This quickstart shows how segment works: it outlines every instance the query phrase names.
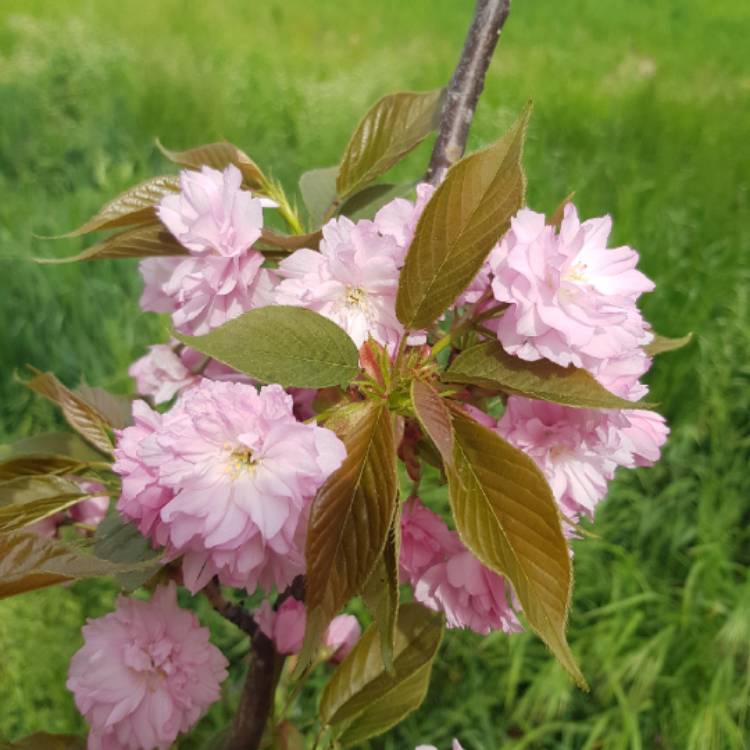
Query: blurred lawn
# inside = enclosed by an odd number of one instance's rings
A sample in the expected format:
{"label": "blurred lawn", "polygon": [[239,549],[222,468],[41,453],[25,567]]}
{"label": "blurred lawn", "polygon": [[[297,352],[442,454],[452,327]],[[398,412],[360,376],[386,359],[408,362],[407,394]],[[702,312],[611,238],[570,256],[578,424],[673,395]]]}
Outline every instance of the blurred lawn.
{"label": "blurred lawn", "polygon": [[[750,731],[750,532],[750,365],[750,66],[747,55],[750,7],[735,0],[566,0],[515,1],[471,135],[474,146],[496,137],[530,96],[536,104],[526,152],[530,205],[549,211],[572,189],[584,216],[612,213],[616,240],[640,249],[643,268],[659,285],[643,307],[657,330],[670,336],[693,330],[698,339],[688,350],[661,358],[651,376],[652,392],[675,428],[664,460],[658,467],[621,477],[596,519],[597,540],[586,540],[576,548],[577,589],[570,627],[571,642],[593,690],[586,695],[574,688],[535,638],[449,634],[425,706],[373,749],[405,750],[424,740],[445,748],[455,734],[469,750],[540,748],[718,750],[746,748]],[[224,137],[236,142],[292,189],[300,172],[334,163],[362,109],[386,91],[437,87],[448,79],[462,42],[471,4],[446,0],[364,3],[225,0],[208,4],[175,0],[4,0],[0,5],[0,357],[0,440],[26,435],[55,425],[55,414],[12,382],[12,370],[30,362],[74,385],[84,372],[89,382],[122,391],[130,388],[125,368],[151,342],[165,336],[164,322],[138,311],[138,276],[131,262],[39,268],[28,261],[33,255],[76,253],[84,241],[43,242],[32,236],[58,234],[77,225],[123,187],[169,169],[153,147],[154,136],[176,149]],[[0,603],[0,735],[16,737],[34,730],[73,731],[83,727],[64,688],[66,661],[78,645],[81,619],[107,611],[114,592],[108,585],[88,584],[29,595]],[[219,641],[239,660],[243,641],[207,613]],[[204,725],[205,732],[223,719],[220,705]],[[416,170],[430,152],[425,145],[411,160]]]}

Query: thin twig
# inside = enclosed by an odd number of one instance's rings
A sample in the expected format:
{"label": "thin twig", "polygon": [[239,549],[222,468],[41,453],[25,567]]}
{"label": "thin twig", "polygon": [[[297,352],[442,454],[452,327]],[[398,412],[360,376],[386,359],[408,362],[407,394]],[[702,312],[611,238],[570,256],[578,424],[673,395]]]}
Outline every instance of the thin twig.
{"label": "thin twig", "polygon": [[259,626],[251,614],[240,605],[225,600],[222,594],[217,580],[213,579],[202,591],[213,607],[220,615],[237,626],[241,630],[253,638],[260,632]]}
{"label": "thin twig", "polygon": [[463,155],[474,112],[484,85],[485,76],[501,31],[510,11],[510,0],[477,0],[473,21],[467,35],[461,57],[446,91],[446,96],[441,115],[439,131],[425,179],[433,185],[439,184],[450,167]]}

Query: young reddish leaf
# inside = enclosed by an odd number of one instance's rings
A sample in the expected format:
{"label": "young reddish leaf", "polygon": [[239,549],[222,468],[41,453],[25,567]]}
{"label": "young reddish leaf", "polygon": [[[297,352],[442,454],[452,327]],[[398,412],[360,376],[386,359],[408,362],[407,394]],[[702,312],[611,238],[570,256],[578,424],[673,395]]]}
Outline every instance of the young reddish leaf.
{"label": "young reddish leaf", "polygon": [[0,482],[0,532],[9,532],[23,528],[65,509],[79,502],[88,495],[76,484],[57,475],[42,475],[40,476],[24,476]]}
{"label": "young reddish leaf", "polygon": [[642,403],[635,403],[619,397],[605,388],[585,370],[571,366],[563,367],[546,360],[528,361],[506,353],[497,341],[487,341],[474,346],[461,353],[442,376],[443,381],[470,384],[493,389],[500,389],[508,393],[575,407],[606,409],[627,409],[649,407]]}
{"label": "young reddish leaf", "polygon": [[0,460],[0,482],[22,477],[45,475],[53,475],[74,474],[87,466],[87,462],[66,456],[40,453],[42,454],[34,454],[18,455]]}
{"label": "young reddish leaf", "polygon": [[382,663],[379,634],[376,624],[371,625],[331,677],[322,694],[319,711],[322,721],[327,724],[338,725],[355,720],[350,726],[354,734],[357,725],[367,737],[383,732],[420,704],[429,682],[431,665],[441,642],[443,631],[442,616],[416,603],[401,605],[398,611],[394,652],[394,668],[392,673],[387,672]]}
{"label": "young reddish leaf", "polygon": [[559,231],[563,218],[566,205],[572,202],[575,192],[573,191],[566,196],[557,207],[548,219],[546,223],[550,226],[556,227]]}
{"label": "young reddish leaf", "polygon": [[302,248],[317,249],[322,237],[321,231],[318,231],[305,234],[293,235],[284,235],[278,234],[267,229],[261,230],[261,239],[255,247],[262,249],[266,247],[275,249],[279,249],[290,252]]}
{"label": "young reddish leaf", "polygon": [[351,137],[340,163],[336,184],[338,196],[345,199],[385,172],[422,141],[435,128],[442,92],[438,90],[426,92],[401,92],[385,96],[373,105],[360,122]]}
{"label": "young reddish leaf", "polygon": [[161,223],[154,222],[149,224],[138,226],[112,235],[74,256],[59,258],[35,258],[36,262],[42,264],[62,264],[74,262],[107,259],[140,258],[188,255],[187,251]]}
{"label": "young reddish leaf", "polygon": [[306,208],[313,226],[321,226],[324,218],[336,200],[336,176],[339,168],[335,166],[315,169],[306,172],[299,178],[299,187],[303,202]]}
{"label": "young reddish leaf", "polygon": [[306,544],[306,567],[307,573],[305,602],[308,613],[304,647],[299,661],[303,666],[314,652],[324,629],[333,617],[348,600],[362,591],[383,552],[395,512],[398,486],[394,437],[393,418],[384,403],[362,402],[357,414],[349,414],[347,431],[342,437],[347,449],[347,456],[340,468],[321,487],[311,507]]}
{"label": "young reddish leaf", "polygon": [[419,422],[423,429],[437,449],[445,463],[451,463],[453,456],[453,429],[450,413],[444,401],[431,385],[423,381],[413,380],[411,387],[411,396],[414,409]]}
{"label": "young reddish leaf", "polygon": [[115,429],[122,429],[132,424],[132,409],[133,399],[129,396],[118,394],[113,394],[103,389],[82,384],[73,391],[89,405],[105,418],[109,426]]}
{"label": "young reddish leaf", "polygon": [[110,575],[142,569],[152,563],[120,564],[100,559],[86,553],[80,549],[55,540],[44,538],[33,532],[16,531],[8,533],[0,533],[0,599],[68,581]]}
{"label": "young reddish leaf", "polygon": [[266,179],[259,167],[250,157],[237,147],[227,141],[223,141],[204,145],[183,151],[174,151],[166,148],[157,140],[157,146],[167,159],[183,167],[194,170],[199,170],[203,165],[219,170],[223,170],[231,164],[237,167],[242,174],[246,186],[253,189],[262,189],[265,185]]}
{"label": "young reddish leaf", "polygon": [[35,376],[27,381],[23,381],[26,386],[35,392],[43,396],[61,408],[66,419],[70,425],[74,429],[96,448],[106,453],[111,453],[113,445],[109,432],[112,426],[104,415],[81,396],[65,387],[52,373],[43,373],[34,370]]}
{"label": "young reddish leaf", "polygon": [[280,384],[285,387],[318,388],[337,385],[347,385],[359,372],[357,348],[350,337],[335,323],[313,311],[299,307],[275,305],[251,310],[202,336],[195,337],[175,334],[177,338],[199,351],[263,382]]}
{"label": "young reddish leaf", "polygon": [[511,218],[524,204],[525,179],[521,163],[522,149],[531,108],[528,104],[516,122],[502,138],[487,148],[462,159],[449,170],[444,181],[432,196],[420,218],[401,273],[396,304],[397,317],[407,328],[413,330],[427,327],[437,319],[474,278],[491,249],[509,227]]}
{"label": "young reddish leaf", "polygon": [[376,624],[380,634],[381,650],[384,667],[391,674],[394,670],[393,661],[396,633],[396,621],[399,605],[400,592],[399,585],[399,560],[401,540],[400,508],[397,507],[387,538],[383,554],[362,590],[362,597]]}
{"label": "young reddish leaf", "polygon": [[125,191],[103,206],[93,217],[78,228],[59,237],[64,238],[76,237],[94,231],[138,224],[154,223],[158,221],[155,208],[164,196],[179,191],[179,178],[175,176],[157,176],[149,179]]}
{"label": "young reddish leaf", "polygon": [[463,541],[486,566],[508,578],[514,589],[528,621],[579,685],[585,687],[585,682],[566,641],[565,628],[572,587],[571,563],[555,500],[545,478],[531,458],[461,412],[455,410],[453,416],[455,439],[453,464],[446,467],[451,505],[457,529]]}
{"label": "young reddish leaf", "polygon": [[691,342],[693,336],[692,332],[682,337],[676,338],[669,338],[655,334],[653,340],[643,348],[646,353],[650,356],[654,356],[663,353],[677,350],[686,346]]}
{"label": "young reddish leaf", "polygon": [[76,434],[71,432],[48,432],[7,445],[0,445],[0,458],[7,459],[14,457],[59,457],[79,463],[102,462],[102,455],[91,447]]}

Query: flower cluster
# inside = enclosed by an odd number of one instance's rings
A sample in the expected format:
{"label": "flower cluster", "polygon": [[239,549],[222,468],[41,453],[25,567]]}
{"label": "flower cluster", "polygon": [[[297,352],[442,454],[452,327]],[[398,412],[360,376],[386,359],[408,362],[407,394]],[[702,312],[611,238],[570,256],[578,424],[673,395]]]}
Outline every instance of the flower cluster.
{"label": "flower cluster", "polygon": [[227,676],[227,661],[219,650],[209,642],[209,630],[200,626],[194,614],[179,608],[174,583],[157,590],[148,602],[120,596],[114,612],[88,622],[83,628],[84,644],[71,661],[67,686],[73,693],[78,708],[90,724],[88,750],[168,750],[179,734],[191,728],[219,695],[220,684]]}
{"label": "flower cluster", "polygon": [[402,544],[399,562],[402,580],[413,587],[415,599],[433,610],[444,612],[448,628],[467,628],[484,635],[494,630],[517,632],[522,628],[507,599],[506,583],[502,577],[486,568],[461,542],[456,532],[451,531],[440,517],[414,497],[404,504],[401,519]]}
{"label": "flower cluster", "polygon": [[638,254],[629,247],[606,249],[612,220],[606,217],[580,222],[575,207],[568,203],[559,230],[545,223],[545,215],[523,208],[512,220],[510,230],[491,254],[489,261],[493,276],[491,286],[495,300],[509,305],[504,314],[492,322],[499,340],[508,352],[527,360],[547,359],[562,366],[573,365],[587,370],[611,388],[621,373],[631,373],[636,379],[648,369],[649,361],[641,348],[654,337],[636,305],[639,295],[654,289],[654,284],[636,268]]}
{"label": "flower cluster", "polygon": [[259,585],[266,591],[287,586],[304,569],[303,544],[310,501],[326,478],[341,464],[346,450],[334,433],[317,425],[300,423],[293,414],[293,398],[278,386],[267,386],[258,391],[253,386],[241,383],[203,380],[183,393],[170,411],[161,416],[141,401],[134,404],[135,424],[119,433],[114,470],[122,476],[122,494],[117,507],[121,514],[138,525],[139,530],[157,544],[166,546],[169,559],[181,556],[184,584],[195,593],[217,574],[223,583],[253,591]]}
{"label": "flower cluster", "polygon": [[187,252],[188,257],[152,258],[141,261],[140,268],[145,284],[140,306],[146,310],[171,314],[175,328],[184,333],[198,335],[208,331],[252,308],[270,303],[275,276],[263,267],[263,254],[250,248],[261,236],[263,224],[263,207],[271,204],[241,189],[242,176],[238,168],[230,164],[222,173],[207,166],[199,172],[183,170],[180,179],[181,192],[163,198],[158,209],[159,218]]}
{"label": "flower cluster", "polygon": [[578,409],[514,396],[509,398],[505,413],[497,424],[498,433],[532,457],[545,475],[564,514],[575,519],[582,515],[593,517],[594,508],[603,498],[618,466],[630,468],[652,465],[659,458],[661,446],[669,434],[664,418],[654,412],[643,410],[608,410]]}

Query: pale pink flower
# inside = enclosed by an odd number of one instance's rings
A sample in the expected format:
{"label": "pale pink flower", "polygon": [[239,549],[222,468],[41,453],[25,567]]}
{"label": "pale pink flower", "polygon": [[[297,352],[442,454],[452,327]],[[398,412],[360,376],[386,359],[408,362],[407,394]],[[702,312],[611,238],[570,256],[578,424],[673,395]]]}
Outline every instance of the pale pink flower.
{"label": "pale pink flower", "polygon": [[187,368],[172,346],[167,344],[150,345],[148,353],[134,362],[128,369],[128,374],[135,380],[137,392],[141,395],[151,396],[156,404],[164,403],[171,400],[176,394],[185,388],[195,384],[201,378]]}
{"label": "pale pink flower", "polygon": [[275,648],[280,654],[291,655],[299,653],[303,644],[306,621],[306,612],[304,604],[300,601],[292,597],[287,597],[275,612],[268,601],[264,600],[254,616],[262,632],[273,641]]}
{"label": "pale pink flower", "polygon": [[[194,593],[216,574],[224,584],[254,591],[259,584],[265,591],[285,587],[304,570],[304,538],[310,502],[322,483],[342,463],[346,450],[334,432],[316,425],[298,422],[293,415],[293,400],[279,385],[266,386],[259,391],[247,384],[204,380],[184,393],[148,435],[140,424],[122,431],[114,470],[123,475],[123,494],[118,509],[158,543],[167,545],[167,559],[182,556],[184,584]],[[141,510],[141,485],[156,492],[158,501]],[[135,457],[130,464],[121,459],[129,459],[135,442]],[[141,484],[128,484],[134,475]],[[149,520],[154,524],[149,534]]]}
{"label": "pale pink flower", "polygon": [[401,547],[399,561],[401,577],[404,582],[413,583],[431,566],[444,560],[447,555],[464,549],[457,535],[451,531],[440,517],[416,498],[411,498],[403,504],[401,519]]}
{"label": "pale pink flower", "polygon": [[109,507],[109,497],[104,486],[99,482],[76,476],[64,476],[65,479],[78,485],[82,492],[91,495],[65,510],[46,517],[29,526],[29,530],[46,537],[51,538],[57,537],[60,526],[68,520],[90,527],[97,527],[106,515]]}
{"label": "pale pink flower", "polygon": [[81,477],[66,477],[75,483],[90,496],[69,508],[68,512],[74,522],[90,527],[97,527],[106,516],[109,508],[110,497],[106,494],[106,488],[99,482]]}
{"label": "pale pink flower", "polygon": [[170,344],[159,344],[150,346],[148,353],[133,363],[128,370],[131,377],[135,379],[138,393],[144,396],[150,396],[155,404],[161,404],[169,401],[186,388],[194,386],[203,378],[236,382],[251,382],[249,377],[187,346],[177,346],[177,341]]}
{"label": "pale pink flower", "polygon": [[86,718],[91,728],[88,748],[126,750],[167,750],[181,732],[189,730],[220,695],[220,684],[227,676],[227,661],[218,649],[209,642],[209,630],[200,626],[194,614],[178,607],[174,582],[156,590],[149,602],[120,596],[115,611],[103,617],[89,620],[83,628],[84,644],[71,660],[67,688],[73,692],[78,709]]}
{"label": "pale pink flower", "polygon": [[121,494],[116,507],[119,512],[125,519],[134,523],[143,535],[150,538],[158,547],[166,544],[168,536],[167,531],[160,517],[161,510],[174,497],[174,490],[159,484],[158,468],[147,465],[140,455],[141,446],[154,436],[161,427],[163,417],[148,406],[144,401],[135,400],[132,407],[134,424],[116,433],[116,446],[114,453],[113,471],[121,476]]}
{"label": "pale pink flower", "polygon": [[637,410],[608,410],[578,409],[536,400],[513,396],[508,399],[505,413],[498,423],[498,432],[510,442],[528,454],[537,464],[545,475],[563,513],[575,518],[582,513],[592,518],[595,507],[605,496],[618,466],[649,465],[659,458],[659,450],[668,433],[664,420],[658,414]]}
{"label": "pale pink flower", "polygon": [[623,430],[624,438],[632,457],[632,466],[639,467],[652,466],[661,457],[661,448],[666,441],[670,431],[663,416],[655,412],[646,410],[628,410],[624,412],[629,423]]}
{"label": "pale pink flower", "polygon": [[307,249],[298,250],[279,264],[278,273],[283,279],[275,291],[275,301],[279,304],[306,307],[327,317],[344,329],[359,348],[370,337],[391,351],[395,350],[403,333],[403,327],[396,317],[395,304],[399,276],[397,258],[400,248],[392,237],[379,234],[375,225],[369,221],[352,222],[344,217],[329,221],[323,228],[323,238],[320,244],[320,252]]}
{"label": "pale pink flower", "polygon": [[223,172],[204,165],[200,171],[183,170],[180,175],[180,192],[165,196],[160,202],[157,211],[159,218],[179,242],[195,256],[211,256],[234,257],[244,254],[260,237],[263,224],[263,201],[242,189],[242,174],[236,166],[229,164]]}
{"label": "pale pink flower", "polygon": [[200,335],[254,307],[270,304],[275,277],[272,272],[261,268],[264,259],[261,253],[250,248],[260,236],[263,223],[262,209],[264,202],[241,188],[242,175],[237,168],[230,164],[223,173],[205,166],[200,172],[186,171],[181,172],[181,192],[163,197],[157,211],[161,220],[174,236],[189,251],[189,257],[151,258],[141,261],[140,268],[145,284],[141,305],[145,310],[171,313],[174,326],[184,333]]}
{"label": "pale pink flower", "polygon": [[638,254],[629,247],[607,248],[607,240],[611,230],[611,219],[607,216],[580,223],[574,205],[567,204],[559,233],[554,227],[546,225],[544,215],[523,208],[512,220],[510,230],[489,257],[494,276],[492,287],[496,301],[510,304],[503,316],[491,322],[503,347],[510,353],[527,360],[545,358],[564,366],[571,365],[587,369],[597,377],[603,374],[608,362],[631,356],[652,339],[652,333],[635,304],[640,294],[654,289],[653,283],[636,268]]}
{"label": "pale pink flower", "polygon": [[339,663],[348,655],[359,639],[362,632],[360,624],[355,616],[348,614],[344,614],[336,617],[332,620],[327,629],[323,641],[325,646],[331,650],[330,662]]}
{"label": "pale pink flower", "polygon": [[396,198],[379,209],[374,218],[374,223],[379,233],[392,237],[398,245],[398,250],[395,255],[396,262],[399,267],[403,264],[408,249],[414,236],[417,224],[425,207],[434,193],[435,187],[427,183],[420,183],[416,188],[416,196],[414,202],[404,198]]}
{"label": "pale pink flower", "polygon": [[402,578],[412,584],[415,599],[431,609],[445,613],[447,626],[451,628],[469,628],[484,635],[493,630],[518,631],[521,626],[507,599],[505,579],[484,566],[462,543],[457,534],[449,529],[439,516],[427,508],[415,497],[404,504],[401,523],[402,535],[400,566]]}

